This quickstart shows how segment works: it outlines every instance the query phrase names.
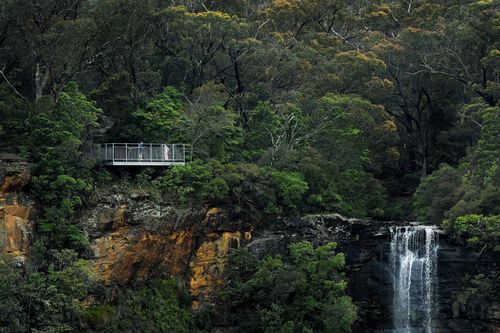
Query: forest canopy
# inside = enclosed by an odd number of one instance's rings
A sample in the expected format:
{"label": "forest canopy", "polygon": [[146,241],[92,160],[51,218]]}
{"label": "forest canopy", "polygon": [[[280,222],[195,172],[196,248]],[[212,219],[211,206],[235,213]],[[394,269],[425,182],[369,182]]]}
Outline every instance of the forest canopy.
{"label": "forest canopy", "polygon": [[[452,168],[465,169],[464,176],[476,183],[485,177],[493,181],[495,171],[490,168],[499,160],[493,145],[497,139],[500,52],[498,48],[498,3],[494,1],[393,1],[375,2],[331,0],[293,1],[161,1],[145,0],[59,1],[51,0],[42,2],[2,1],[0,12],[0,51],[1,147],[39,159],[41,152],[29,142],[35,134],[45,135],[41,126],[52,132],[65,117],[89,121],[89,107],[95,107],[94,128],[87,122],[75,137],[75,154],[85,143],[157,141],[189,143],[193,159],[237,164],[248,163],[298,175],[308,185],[301,198],[305,211],[337,211],[348,215],[398,218],[410,213],[409,197],[423,179],[446,163]],[[81,94],[82,102],[69,109],[65,105],[70,94]],[[43,112],[49,112],[52,123],[44,123]],[[52,148],[59,144],[47,141]],[[58,146],[55,153],[67,148]]]}

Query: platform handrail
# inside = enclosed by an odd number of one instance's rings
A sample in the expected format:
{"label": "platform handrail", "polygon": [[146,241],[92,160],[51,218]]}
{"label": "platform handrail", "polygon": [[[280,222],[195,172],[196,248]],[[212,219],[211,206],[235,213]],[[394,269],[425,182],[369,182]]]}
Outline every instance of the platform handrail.
{"label": "platform handrail", "polygon": [[101,143],[97,145],[97,160],[106,165],[148,165],[155,166],[181,164],[185,164],[185,156],[186,144],[178,143],[171,144],[167,143],[128,143]]}

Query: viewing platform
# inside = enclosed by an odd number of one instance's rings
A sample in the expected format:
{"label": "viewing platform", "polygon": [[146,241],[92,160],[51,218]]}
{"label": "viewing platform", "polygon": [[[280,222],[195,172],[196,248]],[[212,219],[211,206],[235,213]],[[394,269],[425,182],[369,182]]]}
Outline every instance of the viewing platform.
{"label": "viewing platform", "polygon": [[185,144],[179,144],[144,143],[104,143],[98,145],[97,158],[100,163],[109,166],[158,166],[185,165]]}

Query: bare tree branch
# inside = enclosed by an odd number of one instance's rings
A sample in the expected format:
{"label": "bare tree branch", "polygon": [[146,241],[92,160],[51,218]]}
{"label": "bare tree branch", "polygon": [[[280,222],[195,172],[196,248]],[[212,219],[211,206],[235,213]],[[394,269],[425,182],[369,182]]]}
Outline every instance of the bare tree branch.
{"label": "bare tree branch", "polygon": [[5,70],[6,65],[4,65],[2,69],[1,71],[0,69],[0,74],[8,85],[9,85],[16,95],[17,95],[21,98],[26,101],[28,99],[22,95],[9,80],[7,77],[4,72]]}
{"label": "bare tree branch", "polygon": [[476,125],[481,128],[483,127],[483,125],[477,121],[472,117],[462,112],[458,111],[456,112],[461,116],[470,120]]}
{"label": "bare tree branch", "polygon": [[258,27],[254,37],[256,40],[258,37],[258,35],[262,27],[268,23],[269,21],[270,23],[270,19],[267,19],[267,20],[263,22],[263,23],[258,26],[260,27]]}

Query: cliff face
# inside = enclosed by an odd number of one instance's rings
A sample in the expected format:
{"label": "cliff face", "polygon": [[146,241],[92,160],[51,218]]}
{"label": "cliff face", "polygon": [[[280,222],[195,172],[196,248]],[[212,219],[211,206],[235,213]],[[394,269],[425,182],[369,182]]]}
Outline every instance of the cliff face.
{"label": "cliff face", "polygon": [[30,178],[29,164],[14,156],[6,156],[2,155],[0,158],[0,250],[8,253],[14,256],[21,261],[28,255],[32,237],[34,208],[32,200],[22,190],[28,185]]}
{"label": "cliff face", "polygon": [[[96,279],[102,287],[99,291],[105,291],[105,297],[113,297],[113,287],[122,287],[139,285],[153,278],[177,278],[186,283],[190,292],[194,298],[193,307],[198,307],[200,302],[208,301],[215,288],[221,285],[226,259],[229,252],[247,243],[252,238],[252,226],[230,219],[225,209],[201,207],[197,210],[169,205],[145,193],[119,194],[111,194],[96,198],[95,205],[87,207],[78,219],[84,231],[90,236],[90,249],[85,255],[93,267]],[[31,178],[30,165],[17,156],[0,154],[0,251],[11,254],[21,263],[28,257],[32,243],[36,213],[33,202],[26,190]]]}
{"label": "cliff face", "polygon": [[[346,274],[348,282],[348,293],[358,306],[360,319],[354,332],[366,333],[390,330],[392,323],[393,275],[389,262],[391,234],[389,227],[408,224],[408,222],[383,222],[348,219],[335,214],[308,216],[285,223],[274,230],[269,230],[259,235],[248,246],[255,254],[262,256],[267,253],[283,252],[288,244],[305,239],[317,245],[330,241],[338,242],[338,250],[344,252],[346,259]],[[487,301],[481,296],[473,297],[466,302],[461,301],[457,295],[465,288],[464,279],[467,275],[472,276],[500,268],[500,257],[492,253],[476,252],[453,243],[446,233],[441,231],[438,251],[437,326],[434,333],[468,333],[500,332],[500,302]]]}
{"label": "cliff face", "polygon": [[[209,302],[215,290],[223,284],[222,276],[229,252],[245,245],[260,258],[268,254],[283,253],[290,243],[307,240],[317,245],[333,241],[338,243],[338,250],[346,253],[346,272],[349,283],[348,292],[359,306],[360,321],[357,328],[359,332],[369,332],[390,327],[392,302],[392,277],[388,262],[390,239],[389,227],[407,223],[379,222],[348,219],[338,215],[314,215],[287,221],[276,221],[270,230],[259,230],[253,236],[253,226],[230,217],[227,209],[202,207],[196,210],[166,204],[146,193],[135,193],[124,195],[119,190],[96,197],[95,204],[86,208],[78,218],[80,224],[90,239],[90,249],[85,255],[93,267],[98,281],[103,288],[96,290],[96,298],[112,298],[115,287],[139,285],[153,278],[176,278],[186,283],[193,298],[193,309],[198,308],[202,302]],[[498,302],[486,302],[480,298],[461,303],[455,296],[462,290],[464,274],[476,275],[485,266],[496,270],[500,265],[499,258],[485,253],[475,253],[450,242],[445,234],[441,237],[439,251],[439,320],[441,327],[437,332],[500,332],[500,306]],[[29,164],[19,160],[4,161],[0,157],[0,249],[16,257],[21,263],[29,254],[32,241],[35,211],[33,202],[24,191],[30,180]]]}
{"label": "cliff face", "polygon": [[140,284],[152,278],[178,278],[186,282],[190,292],[195,300],[193,306],[198,307],[200,301],[207,301],[214,288],[222,283],[222,275],[227,255],[231,250],[239,247],[251,239],[251,228],[238,221],[231,221],[224,209],[216,208],[195,210],[165,205],[144,193],[128,195],[112,195],[100,199],[95,207],[86,210],[79,221],[90,237],[91,242],[90,251],[87,255],[93,266],[98,281],[105,286],[127,286]]}

